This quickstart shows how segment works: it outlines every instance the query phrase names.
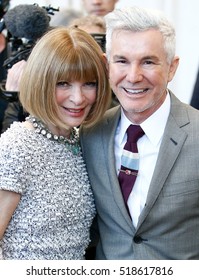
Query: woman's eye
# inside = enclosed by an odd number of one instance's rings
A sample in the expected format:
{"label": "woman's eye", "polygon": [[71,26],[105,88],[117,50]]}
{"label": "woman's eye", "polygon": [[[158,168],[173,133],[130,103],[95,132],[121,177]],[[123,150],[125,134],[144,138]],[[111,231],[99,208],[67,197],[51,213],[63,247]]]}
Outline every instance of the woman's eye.
{"label": "woman's eye", "polygon": [[62,81],[64,82],[59,82],[57,83],[57,87],[64,87],[64,88],[69,86],[69,84],[70,83],[66,82]]}
{"label": "woman's eye", "polygon": [[87,87],[91,87],[94,88],[92,87],[97,87],[97,82],[87,82],[83,85]]}

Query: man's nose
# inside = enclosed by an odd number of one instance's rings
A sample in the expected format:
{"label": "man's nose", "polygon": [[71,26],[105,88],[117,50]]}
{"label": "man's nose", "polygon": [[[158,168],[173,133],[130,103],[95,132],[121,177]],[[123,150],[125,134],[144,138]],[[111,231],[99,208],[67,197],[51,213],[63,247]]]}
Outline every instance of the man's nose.
{"label": "man's nose", "polygon": [[131,64],[128,70],[126,77],[129,82],[134,83],[140,82],[143,78],[143,72],[140,66],[136,64]]}

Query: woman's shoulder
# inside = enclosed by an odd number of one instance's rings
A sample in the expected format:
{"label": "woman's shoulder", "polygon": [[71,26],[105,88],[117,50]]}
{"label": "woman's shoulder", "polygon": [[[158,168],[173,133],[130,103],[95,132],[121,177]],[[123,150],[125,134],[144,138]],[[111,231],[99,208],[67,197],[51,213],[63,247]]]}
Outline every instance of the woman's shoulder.
{"label": "woman's shoulder", "polygon": [[1,134],[0,139],[0,152],[4,151],[8,151],[11,150],[14,154],[16,151],[21,152],[19,151],[29,150],[34,144],[35,139],[33,131],[29,128],[24,125],[24,122],[14,122],[5,132]]}

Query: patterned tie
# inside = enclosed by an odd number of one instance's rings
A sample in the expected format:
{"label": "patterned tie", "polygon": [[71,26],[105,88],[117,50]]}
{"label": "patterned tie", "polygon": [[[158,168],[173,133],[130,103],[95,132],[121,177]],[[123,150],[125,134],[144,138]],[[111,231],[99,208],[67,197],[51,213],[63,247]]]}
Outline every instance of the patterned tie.
{"label": "patterned tie", "polygon": [[122,156],[121,161],[121,167],[118,178],[123,196],[126,205],[127,207],[127,201],[129,196],[131,192],[136,179],[138,173],[139,163],[139,156],[138,152],[137,143],[138,139],[144,135],[144,132],[140,126],[136,125],[130,125],[127,130],[127,141],[124,147]]}

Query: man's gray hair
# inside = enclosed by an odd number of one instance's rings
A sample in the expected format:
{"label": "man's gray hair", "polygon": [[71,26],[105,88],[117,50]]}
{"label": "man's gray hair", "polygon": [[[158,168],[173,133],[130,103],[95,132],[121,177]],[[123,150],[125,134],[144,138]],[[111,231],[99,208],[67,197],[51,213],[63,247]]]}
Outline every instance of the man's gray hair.
{"label": "man's gray hair", "polygon": [[159,11],[155,10],[146,9],[134,6],[122,9],[116,9],[105,16],[106,28],[106,52],[108,60],[110,59],[111,45],[112,35],[115,30],[128,30],[134,32],[139,32],[146,31],[152,29],[159,30],[163,36],[164,42],[164,48],[167,55],[167,60],[169,64],[175,56],[175,30],[171,22],[166,18],[164,14]]}

